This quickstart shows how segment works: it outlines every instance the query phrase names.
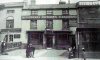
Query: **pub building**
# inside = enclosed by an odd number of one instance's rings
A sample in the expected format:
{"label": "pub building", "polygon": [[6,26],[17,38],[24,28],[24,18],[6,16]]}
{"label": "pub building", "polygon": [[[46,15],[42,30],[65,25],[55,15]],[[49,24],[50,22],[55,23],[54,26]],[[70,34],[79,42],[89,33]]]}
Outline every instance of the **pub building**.
{"label": "pub building", "polygon": [[[27,10],[27,9],[31,11],[31,15],[27,15],[23,16],[22,17],[23,22],[25,20],[29,20],[31,21],[30,25],[31,23],[30,30],[28,31],[26,31],[28,38],[27,42],[30,44],[31,43],[35,46],[37,47],[35,48],[47,48],[62,49],[68,49],[72,44],[73,41],[75,44],[75,32],[74,32],[70,29],[74,29],[75,31],[76,25],[77,14],[75,4],[67,4],[64,2],[60,1],[59,4],[55,4],[41,5],[32,5],[28,7],[27,6],[23,8],[23,10]],[[37,26],[37,25],[41,28],[43,28],[41,31]],[[42,10],[42,14],[39,15],[39,14]],[[41,26],[37,24],[43,24]]]}
{"label": "pub building", "polygon": [[[59,3],[57,4],[36,4],[36,0],[24,0],[23,2],[19,2],[7,3],[0,4],[0,30],[1,28],[0,35],[0,40],[6,41],[7,43],[7,49],[11,49],[21,47],[22,48],[26,48],[26,45],[31,43],[36,47],[34,48],[41,49],[45,49],[49,48],[58,49],[68,49],[72,44],[73,41],[75,44],[75,36],[77,20],[77,12],[76,3],[67,3],[63,1],[59,1]],[[20,46],[20,42],[21,43],[23,44]]]}
{"label": "pub building", "polygon": [[[76,46],[77,56],[78,57],[82,57],[82,48],[84,48],[86,53],[85,53],[86,55],[84,56],[89,57],[96,58],[96,57],[100,58],[99,56],[100,48],[99,49],[100,43],[100,22],[100,1],[82,1],[75,3],[66,3],[62,1],[59,2],[59,4],[44,4],[38,5],[35,0],[24,0],[24,2],[5,3],[1,4],[0,5],[0,41],[5,41],[7,44],[7,50],[12,49],[19,48],[26,48],[26,45],[32,43],[35,48],[38,49],[46,49],[50,48],[55,49],[67,49],[71,46]],[[89,53],[90,52],[92,53]]]}

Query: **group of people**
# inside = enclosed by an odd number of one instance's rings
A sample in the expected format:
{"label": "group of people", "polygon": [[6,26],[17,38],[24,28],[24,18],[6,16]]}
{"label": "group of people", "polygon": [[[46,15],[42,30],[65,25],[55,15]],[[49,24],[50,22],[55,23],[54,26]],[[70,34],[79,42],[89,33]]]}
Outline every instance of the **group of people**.
{"label": "group of people", "polygon": [[70,58],[74,58],[75,57],[76,47],[75,46],[73,47],[69,47],[68,50],[69,54],[68,55],[69,60]]}
{"label": "group of people", "polygon": [[[34,46],[31,42],[30,44],[27,44],[26,53],[26,57],[28,58],[32,58],[30,57],[34,58],[35,47]],[[71,47],[68,49],[69,53],[68,57],[71,58],[75,57],[75,48],[76,50],[75,45],[73,48]],[[1,44],[0,48],[1,46],[0,51],[1,49],[0,53],[3,54],[5,53],[6,46],[6,42],[2,41],[4,42],[0,42],[0,46]],[[84,50],[84,49],[83,48],[83,50]]]}
{"label": "group of people", "polygon": [[[27,44],[26,52],[26,56],[27,58],[34,57],[35,47],[31,44]],[[6,52],[6,49],[7,45],[5,41],[3,41],[1,42],[0,40],[0,54],[5,55],[7,54],[8,55]]]}
{"label": "group of people", "polygon": [[35,47],[31,44],[27,44],[26,55],[27,58],[31,58],[30,57],[34,58]]}

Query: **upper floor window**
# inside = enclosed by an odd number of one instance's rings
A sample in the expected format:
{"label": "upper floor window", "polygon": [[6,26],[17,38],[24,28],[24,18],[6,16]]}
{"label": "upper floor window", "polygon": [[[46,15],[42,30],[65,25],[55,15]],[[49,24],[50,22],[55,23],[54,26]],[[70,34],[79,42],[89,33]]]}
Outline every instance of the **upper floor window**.
{"label": "upper floor window", "polygon": [[53,20],[46,20],[46,29],[53,29]]}
{"label": "upper floor window", "polygon": [[63,23],[62,28],[62,30],[68,30],[68,24],[69,26],[68,20],[62,20],[62,25]]}
{"label": "upper floor window", "polygon": [[8,17],[6,20],[6,28],[14,28],[14,18],[12,17]]}
{"label": "upper floor window", "polygon": [[6,28],[14,28],[14,20],[6,20]]}
{"label": "upper floor window", "polygon": [[38,15],[38,11],[36,10],[32,10],[31,13],[33,15]]}
{"label": "upper floor window", "polygon": [[48,15],[53,15],[53,10],[47,10],[46,13]]}
{"label": "upper floor window", "polygon": [[68,13],[69,15],[68,10],[62,10],[62,15],[68,15]]}
{"label": "upper floor window", "polygon": [[89,8],[88,11],[88,13],[92,13],[91,14],[96,12],[97,9],[95,8]]}
{"label": "upper floor window", "polygon": [[16,12],[13,10],[7,10],[7,14],[12,13]]}
{"label": "upper floor window", "polygon": [[37,20],[31,20],[30,27],[32,29],[37,29]]}

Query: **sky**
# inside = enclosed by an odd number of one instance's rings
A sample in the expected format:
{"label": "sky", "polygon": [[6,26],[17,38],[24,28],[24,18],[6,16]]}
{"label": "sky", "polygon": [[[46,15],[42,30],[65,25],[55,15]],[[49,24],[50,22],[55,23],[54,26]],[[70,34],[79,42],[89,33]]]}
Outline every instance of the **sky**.
{"label": "sky", "polygon": [[[36,0],[36,4],[58,4],[60,0]],[[4,3],[13,2],[22,2],[24,0],[0,0],[0,3]],[[70,3],[74,3],[80,1],[98,1],[96,0],[70,0]],[[68,0],[63,0],[61,1],[66,1],[67,4]]]}

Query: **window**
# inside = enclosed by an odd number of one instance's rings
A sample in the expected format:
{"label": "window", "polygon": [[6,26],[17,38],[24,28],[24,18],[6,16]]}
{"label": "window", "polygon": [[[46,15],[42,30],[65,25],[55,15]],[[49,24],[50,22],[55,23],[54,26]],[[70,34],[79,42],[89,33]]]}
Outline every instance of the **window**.
{"label": "window", "polygon": [[5,35],[4,41],[8,42],[8,35]]}
{"label": "window", "polygon": [[68,21],[69,20],[63,20],[62,23],[63,24],[62,27],[63,25],[62,29],[64,30],[68,30],[68,24],[69,26]]}
{"label": "window", "polygon": [[6,20],[6,28],[14,28],[14,20]]}
{"label": "window", "polygon": [[14,34],[14,38],[20,38],[20,34]]}
{"label": "window", "polygon": [[14,13],[16,11],[12,10],[7,10],[8,15],[10,13]]}
{"label": "window", "polygon": [[88,13],[93,14],[95,14],[96,13],[98,9],[96,8],[89,8],[88,11]]}
{"label": "window", "polygon": [[53,20],[46,20],[46,28],[49,29],[53,29]]}
{"label": "window", "polygon": [[9,42],[13,42],[13,35],[9,35]]}
{"label": "window", "polygon": [[68,10],[62,10],[62,15],[68,15],[68,13],[69,15]]}
{"label": "window", "polygon": [[47,10],[46,14],[47,12],[47,15],[53,15],[53,10]]}
{"label": "window", "polygon": [[69,26],[71,27],[75,27],[77,24],[77,20],[71,19],[69,21]]}
{"label": "window", "polygon": [[32,29],[37,29],[37,20],[31,20],[30,27]]}
{"label": "window", "polygon": [[32,10],[31,13],[33,15],[37,15],[38,13],[38,11],[36,10]]}

